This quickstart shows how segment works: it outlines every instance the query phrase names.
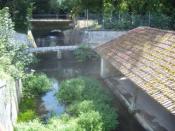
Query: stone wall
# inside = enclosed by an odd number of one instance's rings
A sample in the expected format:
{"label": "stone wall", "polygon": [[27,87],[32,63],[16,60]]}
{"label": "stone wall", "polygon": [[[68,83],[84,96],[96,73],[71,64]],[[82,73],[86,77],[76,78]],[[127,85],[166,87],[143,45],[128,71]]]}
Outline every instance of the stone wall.
{"label": "stone wall", "polygon": [[21,80],[14,80],[13,78],[9,78],[5,80],[0,80],[0,131],[13,131],[13,126],[15,123],[17,118],[18,110],[18,105],[22,91],[22,85]]}
{"label": "stone wall", "polygon": [[126,33],[126,31],[98,31],[84,30],[80,30],[76,29],[74,30],[65,30],[64,33],[64,38],[65,36],[64,41],[65,45],[72,44],[78,44],[82,43],[87,44],[98,45],[103,44],[112,40],[113,39],[114,39]]}

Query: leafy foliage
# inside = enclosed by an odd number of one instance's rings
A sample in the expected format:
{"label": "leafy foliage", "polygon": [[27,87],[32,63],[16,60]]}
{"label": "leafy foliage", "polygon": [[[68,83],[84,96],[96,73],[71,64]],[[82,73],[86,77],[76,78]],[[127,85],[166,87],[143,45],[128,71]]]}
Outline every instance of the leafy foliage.
{"label": "leafy foliage", "polygon": [[61,83],[61,87],[62,87],[59,91],[59,93],[57,95],[58,99],[63,103],[68,104],[72,103],[72,100],[79,101],[82,99],[82,92],[84,87],[85,89],[85,84],[83,80],[79,79],[72,79],[70,80],[64,81]]}
{"label": "leafy foliage", "polygon": [[28,76],[24,79],[23,80],[23,93],[24,97],[28,97],[28,98],[37,96],[42,94],[46,92],[50,89],[51,85],[51,82],[50,81],[45,74],[33,74]]}
{"label": "leafy foliage", "polygon": [[[84,77],[78,77],[80,78],[76,78],[64,81],[61,83],[61,87],[59,91],[56,95],[63,103],[67,104],[66,114],[65,112],[61,117],[54,117],[50,119],[48,123],[44,125],[40,121],[36,120],[31,121],[29,122],[19,123],[15,126],[15,130],[18,131],[26,131],[30,130],[35,131],[39,130],[48,131],[56,130],[61,131],[109,131],[114,129],[117,127],[118,123],[116,110],[111,106],[111,96],[102,89],[100,84],[98,81]],[[73,89],[76,90],[76,89],[80,90],[78,92],[74,92]],[[82,97],[75,97],[75,93],[76,94]]]}
{"label": "leafy foliage", "polygon": [[92,111],[92,112],[83,113],[79,118],[75,118],[68,116],[70,115],[65,114],[61,117],[59,118],[55,117],[50,119],[48,123],[49,124],[43,124],[38,120],[37,119],[32,121],[25,122],[21,122],[15,125],[15,131],[40,131],[38,130],[47,131],[101,131],[101,121],[99,113],[97,112]]}
{"label": "leafy foliage", "polygon": [[82,44],[79,48],[74,51],[75,58],[80,62],[84,62],[90,60],[99,58],[98,57],[98,56],[90,47],[83,45]]}
{"label": "leafy foliage", "polygon": [[35,119],[36,117],[35,111],[31,110],[27,109],[29,110],[27,110],[24,112],[20,112],[18,116],[18,122],[30,121],[31,120]]}
{"label": "leafy foliage", "polygon": [[37,106],[36,99],[34,98],[22,98],[22,99],[19,106],[20,111],[18,117],[18,122],[24,122],[32,120],[37,118],[38,117],[35,111]]}
{"label": "leafy foliage", "polygon": [[81,113],[78,118],[78,123],[82,129],[84,129],[86,131],[101,131],[102,129],[102,125],[101,114],[100,116],[99,112],[93,111],[93,110],[85,113]]}
{"label": "leafy foliage", "polygon": [[1,72],[3,72],[10,75],[15,78],[19,78],[23,76],[24,74],[24,68],[31,63],[32,63],[33,59],[33,57],[31,54],[24,52],[24,49],[27,47],[23,44],[18,42],[14,39],[15,34],[14,30],[14,26],[10,18],[9,12],[8,8],[3,8],[5,9],[0,10],[0,68]]}
{"label": "leafy foliage", "polygon": [[27,30],[29,27],[30,29],[30,22],[29,20],[32,16],[32,12],[34,7],[33,6],[34,3],[33,0],[13,0],[11,1],[6,1],[8,2],[4,5],[8,7],[9,7],[13,22],[15,23],[15,28],[17,31],[21,31],[23,32]]}
{"label": "leafy foliage", "polygon": [[[109,94],[105,91],[103,89],[98,81],[84,77],[80,77],[80,78],[71,79],[63,82],[65,84],[61,84],[61,86],[60,90],[56,95],[60,101],[64,103],[64,102],[68,100],[69,102],[67,106],[67,113],[79,119],[82,117],[81,116],[86,118],[82,118],[84,120],[84,124],[83,122],[79,125],[83,124],[83,126],[82,127],[88,130],[94,130],[90,127],[92,126],[96,131],[96,128],[102,130],[109,131],[107,130],[115,129],[118,124],[117,118],[118,118],[116,111],[112,106],[111,108],[111,101],[112,99]],[[91,114],[96,114],[96,116],[98,112],[100,117],[95,116],[99,119],[97,119],[91,118],[95,121],[92,122],[97,122],[97,128],[96,126],[95,128],[93,124],[91,126],[90,126],[91,120],[88,116],[94,116]],[[75,95],[72,89],[76,89],[77,87],[82,89],[77,92],[76,91],[76,95],[81,96],[79,99],[74,99],[70,96]],[[88,117],[89,121],[87,121],[86,117],[87,119]]]}
{"label": "leafy foliage", "polygon": [[35,120],[27,122],[21,122],[15,125],[15,129],[13,130],[18,131],[41,131],[39,130],[44,131],[49,131],[45,126],[45,125],[41,123],[38,119],[35,119]]}

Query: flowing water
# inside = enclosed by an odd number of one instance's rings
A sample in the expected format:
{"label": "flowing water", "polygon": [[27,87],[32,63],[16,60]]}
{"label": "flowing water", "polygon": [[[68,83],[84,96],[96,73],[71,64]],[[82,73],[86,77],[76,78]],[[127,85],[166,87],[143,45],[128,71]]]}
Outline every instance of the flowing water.
{"label": "flowing water", "polygon": [[41,97],[40,106],[38,107],[43,107],[46,112],[42,114],[43,113],[40,113],[42,117],[44,117],[46,119],[50,117],[51,117],[52,114],[59,116],[60,115],[64,112],[65,108],[64,105],[60,104],[56,98],[55,95],[55,93],[59,91],[59,85],[58,80],[57,80],[54,78],[52,78],[51,81],[52,81],[52,85],[51,90],[46,93],[46,94]]}
{"label": "flowing water", "polygon": [[66,79],[73,78],[79,76],[90,76],[95,78],[99,78],[99,68],[100,62],[99,60],[84,62],[86,63],[80,63],[73,57],[73,53],[71,52],[65,52],[62,54],[63,58],[64,59],[57,59],[55,53],[47,54],[43,54],[39,56],[38,57],[40,61],[38,65],[35,68],[37,72],[42,72],[46,73],[51,80],[52,82],[52,89],[41,97],[41,99],[38,104],[38,112],[40,115],[44,120],[48,118],[53,114],[57,115],[58,116],[63,113],[65,109],[64,105],[60,104],[57,99],[55,95],[56,92],[59,91],[60,82]]}

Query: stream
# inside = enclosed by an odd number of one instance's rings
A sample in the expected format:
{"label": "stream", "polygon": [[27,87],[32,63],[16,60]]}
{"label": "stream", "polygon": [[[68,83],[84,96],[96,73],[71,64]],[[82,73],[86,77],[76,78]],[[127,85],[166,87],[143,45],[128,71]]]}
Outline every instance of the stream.
{"label": "stream", "polygon": [[[99,80],[100,80],[100,59],[96,60],[88,61],[83,63],[79,63],[75,58],[72,51],[66,51],[62,52],[62,58],[57,60],[56,53],[48,53],[38,54],[37,57],[39,59],[39,63],[33,68],[38,72],[45,73],[50,78],[52,82],[52,86],[50,91],[49,91],[41,97],[38,103],[38,113],[45,121],[53,115],[55,115],[59,117],[65,110],[65,106],[60,103],[59,102],[56,97],[55,94],[59,90],[60,86],[60,83],[64,80],[77,77],[78,76],[86,76],[95,78]],[[114,108],[115,106],[118,110],[119,118],[119,128],[115,131],[145,131],[135,119],[128,111],[126,107],[116,99],[115,99],[113,103],[114,103]],[[53,40],[51,45],[56,45],[58,44],[56,39],[52,37],[44,36],[44,38],[42,34],[42,39],[43,43],[39,45],[45,46],[45,39],[45,37],[47,42],[49,40],[47,39]],[[40,39],[37,35],[37,40]],[[62,44],[65,44],[62,40]],[[48,33],[43,33],[46,34],[50,34]],[[37,32],[34,33],[37,34]],[[112,91],[111,94],[112,96]]]}
{"label": "stream", "polygon": [[63,80],[76,77],[79,76],[88,76],[95,77],[95,78],[99,77],[99,66],[100,62],[99,60],[95,61],[91,61],[83,63],[81,63],[77,62],[73,56],[72,52],[66,52],[64,53],[63,54],[64,59],[59,60],[56,58],[56,54],[43,54],[37,57],[41,60],[40,61],[39,63],[36,67],[35,70],[38,72],[47,74],[47,76],[51,79],[52,83],[52,85],[51,90],[42,96],[38,103],[38,113],[42,119],[46,120],[52,115],[56,115],[58,116],[65,112],[65,108],[63,104],[59,103],[55,95],[56,92],[59,91],[60,84]]}

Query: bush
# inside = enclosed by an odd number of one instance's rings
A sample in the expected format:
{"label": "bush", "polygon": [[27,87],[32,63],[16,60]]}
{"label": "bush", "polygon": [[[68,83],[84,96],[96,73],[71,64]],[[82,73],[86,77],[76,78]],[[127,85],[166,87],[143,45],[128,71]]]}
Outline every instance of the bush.
{"label": "bush", "polygon": [[35,111],[37,106],[36,99],[32,98],[28,99],[30,98],[22,98],[22,99],[19,106],[20,111],[18,117],[18,122],[23,122],[35,119],[38,117]]}
{"label": "bush", "polygon": [[103,125],[101,117],[99,113],[100,112],[92,111],[88,111],[90,112],[83,113],[82,112],[78,118],[78,123],[82,129],[84,129],[86,131],[101,131],[102,129],[102,123]]}
{"label": "bush", "polygon": [[0,77],[2,77],[1,73],[2,74],[6,74],[13,77],[13,78],[18,79],[24,76],[25,75],[24,71],[25,67],[32,63],[34,57],[31,53],[27,53],[24,51],[27,47],[26,44],[21,42],[14,37],[15,36],[14,25],[11,19],[10,20],[9,8],[6,7],[1,10],[0,11]]}
{"label": "bush", "polygon": [[102,124],[101,119],[101,117],[98,112],[92,111],[91,112],[83,113],[79,116],[81,117],[74,118],[76,117],[70,117],[69,115],[65,114],[60,117],[61,118],[55,117],[50,119],[48,123],[49,124],[42,124],[39,120],[35,120],[27,122],[22,122],[15,125],[15,131],[50,131],[101,131]]}
{"label": "bush", "polygon": [[23,79],[23,93],[24,97],[34,97],[42,94],[48,91],[51,87],[51,83],[47,76],[44,74],[35,74],[33,75],[29,75],[27,78]]}
{"label": "bush", "polygon": [[56,95],[60,102],[64,103],[65,104],[70,104],[74,101],[78,101],[82,99],[82,92],[85,87],[85,84],[83,80],[79,79],[70,79],[72,80],[63,81],[60,86],[61,87],[59,91]]}
{"label": "bush", "polygon": [[95,109],[99,112],[102,118],[103,124],[103,128],[105,131],[109,131],[116,128],[117,126],[118,128],[118,115],[115,108],[112,107],[107,104],[101,103],[99,103],[95,105]]}
{"label": "bush", "polygon": [[[117,127],[118,123],[116,110],[112,107],[111,106],[111,100],[112,100],[109,94],[104,91],[101,87],[101,85],[98,81],[84,77],[78,77],[80,78],[76,78],[64,81],[61,83],[61,87],[59,91],[56,95],[63,103],[67,104],[66,110],[67,114],[63,114],[62,116],[58,118],[58,117],[51,118],[48,123],[49,124],[44,125],[39,122],[35,120],[31,122],[27,123],[21,123],[17,124],[16,129],[16,131],[22,131],[22,129],[25,131],[31,130],[32,131],[42,130],[47,131],[57,130],[60,131],[109,131],[114,129]],[[41,127],[41,129],[38,128]]]}
{"label": "bush", "polygon": [[20,100],[19,108],[21,112],[23,112],[29,109],[33,110],[36,109],[37,105],[36,100],[35,98],[22,98],[21,102]]}
{"label": "bush", "polygon": [[49,131],[55,131],[53,130],[60,131],[83,131],[83,130],[78,124],[78,119],[76,118],[70,117],[69,115],[65,114],[63,115],[59,118],[51,118],[51,119],[48,124],[47,126],[49,129]]}
{"label": "bush", "polygon": [[67,112],[72,115],[78,116],[79,114],[84,113],[91,111],[95,109],[93,102],[93,101],[84,100],[84,101],[72,104],[67,108]]}
{"label": "bush", "polygon": [[37,116],[35,112],[35,111],[29,109],[24,112],[20,112],[18,116],[18,122],[23,122],[32,120],[36,118],[37,118]]}
{"label": "bush", "polygon": [[49,131],[44,124],[43,124],[37,119],[32,121],[26,122],[22,122],[15,125],[15,129],[13,130],[18,131]]}
{"label": "bush", "polygon": [[74,55],[77,60],[77,61],[82,62],[84,62],[90,60],[97,59],[98,57],[98,56],[90,47],[83,45],[82,44],[79,48],[74,51]]}
{"label": "bush", "polygon": [[[69,100],[69,103],[66,110],[68,114],[69,114],[74,117],[77,117],[77,119],[84,119],[78,124],[84,124],[80,127],[88,130],[92,130],[91,127],[97,128],[97,129],[101,128],[101,130],[109,131],[110,130],[115,129],[118,125],[118,119],[117,121],[118,116],[115,109],[111,106],[112,97],[102,88],[101,89],[101,85],[98,81],[84,77],[80,77],[78,78],[65,81],[64,81],[61,87],[59,92],[57,94],[58,98],[64,103],[65,101]],[[100,117],[98,123],[99,121],[99,125],[96,127],[93,126],[91,119],[87,117],[89,116],[93,117],[94,112],[99,113]],[[78,88],[82,89],[77,92],[79,93],[76,92],[77,88]],[[89,121],[85,118],[90,119]],[[70,97],[72,96],[77,96],[75,97]],[[88,114],[84,114],[85,113],[89,113]],[[80,118],[82,117],[86,117],[84,118]]]}

